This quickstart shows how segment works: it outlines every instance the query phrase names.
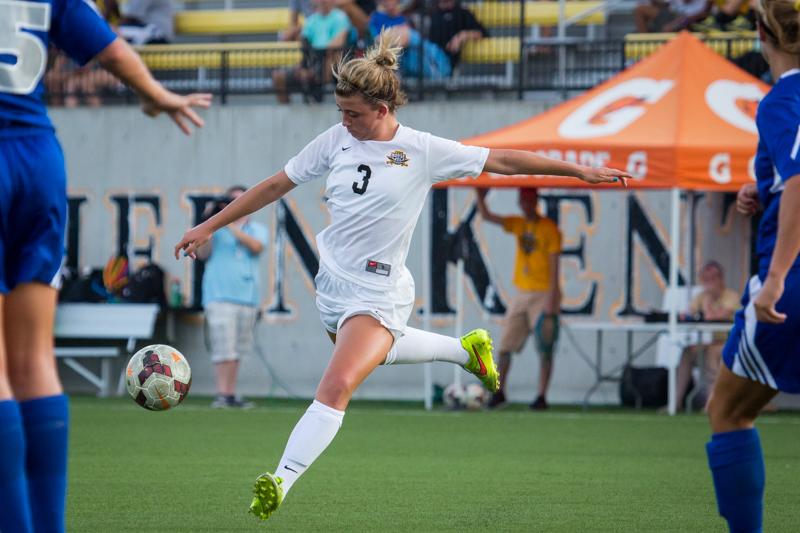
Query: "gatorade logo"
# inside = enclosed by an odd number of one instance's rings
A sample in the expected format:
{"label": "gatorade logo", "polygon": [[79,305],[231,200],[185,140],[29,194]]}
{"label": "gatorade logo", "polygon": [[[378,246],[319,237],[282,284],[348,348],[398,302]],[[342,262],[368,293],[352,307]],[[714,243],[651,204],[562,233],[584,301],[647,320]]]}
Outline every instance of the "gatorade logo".
{"label": "gatorade logo", "polygon": [[705,99],[708,106],[716,115],[729,124],[749,133],[757,134],[755,119],[757,107],[764,94],[762,90],[757,84],[736,82],[731,80],[717,80],[708,86],[705,93]]}
{"label": "gatorade logo", "polygon": [[573,112],[559,125],[558,132],[562,137],[572,139],[582,139],[612,135],[620,132],[644,115],[648,108],[663,98],[674,86],[674,80],[656,80],[648,78],[635,78],[616,85],[586,102]]}

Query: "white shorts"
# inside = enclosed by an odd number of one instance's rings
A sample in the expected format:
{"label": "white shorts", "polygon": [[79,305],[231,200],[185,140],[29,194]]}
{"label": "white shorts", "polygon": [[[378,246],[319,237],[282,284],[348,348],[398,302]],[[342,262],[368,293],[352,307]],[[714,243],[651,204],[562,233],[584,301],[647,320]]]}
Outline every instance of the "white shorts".
{"label": "white shorts", "polygon": [[211,356],[211,362],[216,363],[238,360],[252,352],[254,345],[254,330],[258,311],[256,307],[227,302],[211,302],[205,306],[208,345]]}
{"label": "white shorts", "polygon": [[414,304],[414,284],[410,277],[398,287],[386,292],[364,287],[353,282],[336,277],[326,269],[324,265],[320,265],[319,272],[315,278],[317,294],[317,304],[322,322],[328,332],[335,334],[348,318],[358,315],[368,315],[375,318],[392,333],[396,340],[403,335]]}

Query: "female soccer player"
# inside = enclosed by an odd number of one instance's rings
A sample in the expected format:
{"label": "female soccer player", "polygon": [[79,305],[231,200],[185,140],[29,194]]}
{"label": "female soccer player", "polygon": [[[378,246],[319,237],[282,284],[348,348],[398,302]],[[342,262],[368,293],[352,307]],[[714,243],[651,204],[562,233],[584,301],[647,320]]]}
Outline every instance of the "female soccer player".
{"label": "female soccer player", "polygon": [[190,132],[186,119],[201,127],[203,123],[191,106],[208,107],[210,95],[177,96],[157,84],[134,51],[114,34],[89,1],[77,0],[50,0],[28,1],[4,0],[0,2],[0,532],[27,533],[33,531],[64,531],[64,508],[66,489],[68,406],[56,371],[52,337],[56,300],[56,282],[62,258],[67,203],[64,158],[44,106],[42,78],[47,64],[47,48],[50,40],[82,65],[96,56],[103,66],[133,88],[142,99],[144,112],[151,116],[166,111],[184,132]]}
{"label": "female soccer player", "polygon": [[800,83],[800,0],[760,0],[757,7],[758,35],[775,84],[759,105],[756,118],[759,140],[755,163],[757,184],[743,186],[737,197],[737,209],[748,217],[763,209],[758,235],[759,274],[750,279],[742,300],[743,309],[738,312],[723,353],[725,365],[721,368],[707,407],[713,436],[706,447],[716,493],[719,513],[726,519],[731,532],[761,532],[765,473],[759,435],[753,424],[761,409],[780,391],[800,393],[800,213]]}
{"label": "female soccer player", "polygon": [[383,34],[365,56],[340,63],[335,72],[335,98],[343,120],[317,137],[279,172],[257,184],[215,216],[188,231],[175,248],[176,259],[181,251],[193,258],[198,246],[208,241],[214,231],[282,197],[296,186],[329,174],[326,184],[331,223],[316,237],[322,265],[316,279],[317,303],[323,322],[336,346],[316,392],[315,400],[294,428],[275,473],[265,473],[257,478],[251,511],[264,520],[278,508],[290,487],[331,442],[343,422],[344,411],[355,389],[378,365],[439,360],[457,363],[478,376],[491,391],[497,390],[498,378],[487,333],[481,329],[459,340],[405,327],[414,303],[414,284],[405,262],[412,234],[429,188],[435,182],[463,176],[478,176],[483,170],[503,174],[541,174],[575,176],[590,183],[624,182],[626,173],[606,168],[590,168],[544,158],[526,151],[496,150],[463,145],[400,125],[394,112],[406,101],[396,74],[399,50]]}

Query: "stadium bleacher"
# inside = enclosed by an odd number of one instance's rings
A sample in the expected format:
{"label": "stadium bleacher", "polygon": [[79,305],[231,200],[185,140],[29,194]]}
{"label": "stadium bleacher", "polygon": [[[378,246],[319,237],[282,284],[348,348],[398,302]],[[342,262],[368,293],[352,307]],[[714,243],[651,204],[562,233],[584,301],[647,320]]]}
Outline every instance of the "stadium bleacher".
{"label": "stadium bleacher", "polygon": [[198,35],[211,36],[257,34],[276,34],[287,29],[289,25],[290,15],[289,9],[284,7],[274,8],[220,9],[207,9],[176,12],[175,23],[176,33],[180,35]]}
{"label": "stadium bleacher", "polygon": [[[495,90],[578,90],[591,87],[629,65],[646,57],[675,35],[664,33],[632,34],[632,7],[625,8],[624,0],[566,0],[563,12],[568,23],[564,39],[549,36],[554,32],[541,30],[558,24],[559,2],[535,0],[486,0],[463,3],[488,30],[488,37],[466,43],[462,51],[460,63],[449,80],[413,82],[419,90],[469,90],[477,88]],[[139,51],[146,63],[166,85],[178,90],[208,90],[222,94],[271,92],[271,71],[298,66],[303,58],[299,43],[281,41],[278,36],[290,26],[290,10],[279,0],[238,1],[235,8],[223,9],[223,3],[216,0],[185,0],[175,18],[176,40],[174,44],[139,47]],[[751,32],[716,32],[698,35],[721,55],[732,58],[754,49],[755,34]]]}

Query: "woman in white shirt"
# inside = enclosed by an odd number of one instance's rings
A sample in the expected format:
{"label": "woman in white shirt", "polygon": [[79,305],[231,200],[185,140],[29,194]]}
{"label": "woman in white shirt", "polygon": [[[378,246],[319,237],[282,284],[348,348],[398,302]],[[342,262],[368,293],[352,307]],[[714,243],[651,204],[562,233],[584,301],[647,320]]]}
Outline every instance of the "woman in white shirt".
{"label": "woman in white shirt", "polygon": [[629,174],[608,168],[592,168],[546,158],[527,151],[495,150],[465,145],[400,125],[394,112],[407,101],[396,75],[399,49],[382,35],[364,57],[341,62],[336,71],[335,98],[343,119],[308,144],[278,172],[253,187],[212,218],[189,230],[175,247],[175,253],[195,257],[197,247],[208,241],[214,231],[281,198],[296,186],[327,175],[326,192],[332,223],[316,236],[321,265],[317,279],[317,303],[323,323],[334,342],[333,355],[316,391],[314,402],[295,426],[276,471],[258,476],[251,511],[262,520],[274,513],[293,484],[333,439],[341,425],[345,409],[356,388],[380,364],[450,361],[475,374],[493,392],[500,382],[491,353],[491,341],[484,330],[476,330],[460,340],[406,327],[414,300],[414,282],[405,264],[412,234],[430,187],[436,182],[483,173],[573,176],[592,184],[616,182],[624,183]]}

